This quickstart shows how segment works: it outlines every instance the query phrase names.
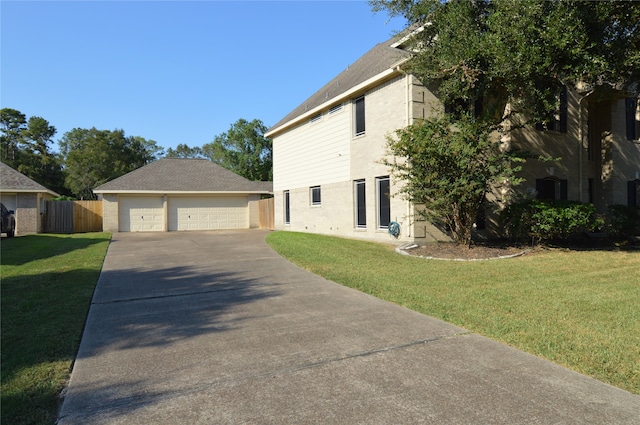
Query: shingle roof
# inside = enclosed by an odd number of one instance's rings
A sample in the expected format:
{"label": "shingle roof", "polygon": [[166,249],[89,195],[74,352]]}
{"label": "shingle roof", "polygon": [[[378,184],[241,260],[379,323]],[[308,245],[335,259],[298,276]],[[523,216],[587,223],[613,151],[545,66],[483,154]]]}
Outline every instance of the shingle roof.
{"label": "shingle roof", "polygon": [[377,45],[367,52],[354,63],[287,115],[272,127],[269,132],[276,130],[277,128],[332,99],[336,98],[358,85],[387,70],[410,56],[410,53],[397,47],[392,47],[400,38],[400,36],[396,36],[391,39]]}
{"label": "shingle roof", "polygon": [[251,181],[228,170],[208,160],[203,159],[163,158],[104,184],[93,190],[97,193],[110,192],[163,192],[167,193],[186,192],[204,192],[267,193],[272,192],[272,182],[259,182]]}
{"label": "shingle roof", "polygon": [[15,170],[9,166],[1,162],[0,163],[0,192],[28,192],[39,193],[43,192],[48,193],[54,196],[58,196],[58,194],[50,190],[21,173]]}

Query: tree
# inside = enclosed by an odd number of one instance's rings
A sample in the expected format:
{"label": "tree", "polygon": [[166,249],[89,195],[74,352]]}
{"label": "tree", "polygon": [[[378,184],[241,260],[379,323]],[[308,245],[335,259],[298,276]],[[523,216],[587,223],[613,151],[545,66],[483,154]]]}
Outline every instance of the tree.
{"label": "tree", "polygon": [[[547,122],[557,105],[557,95],[559,86],[583,87],[583,95],[601,99],[625,95],[637,89],[640,71],[640,2],[597,2],[518,0],[424,0],[418,1],[396,0],[372,0],[374,11],[386,10],[392,15],[404,16],[412,33],[409,47],[414,53],[406,68],[420,80],[434,89],[446,108],[444,113],[450,125],[460,131],[442,132],[440,120],[426,120],[422,125],[429,129],[413,126],[408,129],[413,139],[430,134],[440,134],[447,142],[442,144],[445,157],[451,154],[469,119],[473,121],[477,132],[476,140],[468,140],[469,144],[491,149],[480,156],[486,157],[497,150],[484,144],[484,138],[493,131],[506,132],[515,127]],[[471,230],[454,227],[454,239],[466,242]],[[506,170],[497,166],[489,181],[495,181]],[[469,207],[458,203],[460,217],[471,214]],[[432,207],[428,199],[413,198],[417,202]],[[466,202],[477,205],[473,196],[465,196]],[[423,166],[409,157],[407,162],[416,167]],[[437,187],[441,181],[434,177],[429,183]],[[421,173],[413,172],[412,176],[429,175],[427,170]],[[473,222],[461,222],[462,226],[472,226]],[[468,190],[472,193],[477,188],[471,184]],[[403,175],[404,169],[397,168],[398,175]],[[400,138],[410,137],[400,131]]]}
{"label": "tree", "polygon": [[53,126],[44,118],[34,116],[29,118],[27,125],[22,131],[22,148],[21,162],[17,170],[48,188],[57,191],[64,191],[64,178],[63,171],[58,159],[50,150],[50,145],[53,141],[53,137],[58,130]]}
{"label": "tree", "polygon": [[166,151],[165,157],[174,158],[204,158],[205,156],[203,153],[202,148],[198,147],[194,147],[192,148],[185,144],[178,144],[176,149],[170,148]]}
{"label": "tree", "polygon": [[0,129],[3,133],[0,137],[0,159],[6,164],[15,168],[15,163],[22,139],[22,132],[26,127],[26,116],[18,110],[7,108],[0,109]]}
{"label": "tree", "polygon": [[204,155],[214,162],[252,181],[272,181],[272,140],[264,137],[267,127],[259,120],[255,119],[250,122],[240,118],[236,123],[232,124],[229,131],[215,137],[212,143],[204,145],[202,149]]}
{"label": "tree", "polygon": [[450,231],[456,242],[469,244],[471,240],[471,231],[479,210],[483,208],[486,194],[507,179],[516,185],[520,180],[516,176],[525,155],[518,153],[505,151],[491,137],[491,131],[485,128],[468,114],[463,114],[453,123],[448,115],[438,114],[397,131],[394,137],[389,138],[388,149],[392,159],[388,159],[382,162],[394,169],[394,176],[405,183],[399,191],[411,203],[424,205],[427,209],[418,209],[416,214]]}
{"label": "tree", "polygon": [[126,137],[123,130],[104,130],[76,128],[64,134],[59,144],[67,176],[65,182],[66,187],[70,189],[74,195],[82,199],[95,199],[92,189],[100,185],[125,174],[151,162],[154,158],[152,153],[147,150],[148,143],[139,137]]}

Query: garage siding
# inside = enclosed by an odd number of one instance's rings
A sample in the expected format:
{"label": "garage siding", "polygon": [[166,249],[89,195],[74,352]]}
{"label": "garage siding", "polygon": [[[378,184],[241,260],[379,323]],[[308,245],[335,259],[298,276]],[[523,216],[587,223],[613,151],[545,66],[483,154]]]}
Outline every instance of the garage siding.
{"label": "garage siding", "polygon": [[246,196],[235,197],[219,196],[215,197],[169,197],[168,208],[169,231],[209,230],[226,229],[238,229],[249,228],[249,217],[248,200]]}

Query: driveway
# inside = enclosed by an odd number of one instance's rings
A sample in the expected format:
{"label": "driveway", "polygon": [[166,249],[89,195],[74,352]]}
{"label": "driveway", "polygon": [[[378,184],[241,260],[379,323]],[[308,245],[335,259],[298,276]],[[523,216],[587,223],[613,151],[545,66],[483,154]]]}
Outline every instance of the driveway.
{"label": "driveway", "polygon": [[152,233],[120,233],[113,236],[96,290],[58,424],[531,424],[638,424],[640,419],[639,397],[446,323],[344,287],[301,270],[276,254],[264,242],[267,231],[236,231]]}

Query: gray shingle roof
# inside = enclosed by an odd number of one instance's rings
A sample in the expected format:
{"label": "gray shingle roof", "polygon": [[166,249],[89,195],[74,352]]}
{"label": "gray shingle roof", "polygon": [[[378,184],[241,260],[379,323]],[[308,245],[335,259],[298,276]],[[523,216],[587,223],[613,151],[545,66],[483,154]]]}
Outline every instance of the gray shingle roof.
{"label": "gray shingle roof", "polygon": [[234,192],[267,193],[272,192],[272,182],[259,182],[251,181],[228,170],[208,160],[202,159],[163,158],[104,184],[93,190],[97,193],[110,192],[144,192],[148,191],[172,193],[179,192]]}
{"label": "gray shingle roof", "polygon": [[58,196],[58,194],[50,190],[21,173],[15,170],[9,166],[1,162],[0,163],[0,192],[29,192],[38,193],[43,192],[48,193],[54,196]]}
{"label": "gray shingle roof", "polygon": [[350,66],[282,119],[271,128],[269,132],[276,130],[279,127],[313,109],[345,93],[351,89],[373,77],[387,70],[410,56],[410,52],[391,46],[400,39],[400,36],[396,36],[387,41],[379,44],[366,53]]}

